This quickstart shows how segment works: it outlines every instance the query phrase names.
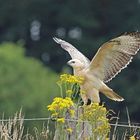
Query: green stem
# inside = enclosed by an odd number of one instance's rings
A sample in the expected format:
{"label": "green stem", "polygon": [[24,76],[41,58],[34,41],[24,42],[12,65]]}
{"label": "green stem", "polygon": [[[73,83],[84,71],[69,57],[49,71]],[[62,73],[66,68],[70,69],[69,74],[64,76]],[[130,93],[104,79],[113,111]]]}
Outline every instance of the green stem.
{"label": "green stem", "polygon": [[62,85],[58,84],[58,85],[60,89],[60,94],[63,99],[63,96],[64,98],[63,93]]}
{"label": "green stem", "polygon": [[[65,92],[65,94],[67,90],[68,90],[66,81],[64,84]],[[66,96],[67,96],[67,95],[66,94]]]}

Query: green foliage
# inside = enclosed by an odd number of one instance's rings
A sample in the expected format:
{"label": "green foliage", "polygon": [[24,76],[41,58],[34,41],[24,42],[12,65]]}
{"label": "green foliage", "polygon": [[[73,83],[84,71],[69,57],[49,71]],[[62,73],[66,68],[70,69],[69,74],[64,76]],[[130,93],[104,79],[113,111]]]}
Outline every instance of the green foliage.
{"label": "green foliage", "polygon": [[24,49],[21,44],[5,43],[4,43],[0,45],[0,114],[1,116],[3,112],[6,116],[10,114],[12,114],[11,115],[22,107],[24,111],[26,116],[39,117],[46,116],[46,113],[45,106],[50,102],[51,98],[57,94],[57,90],[55,82],[56,82],[57,76],[55,73],[46,68],[38,61],[32,58],[28,58],[24,56]]}

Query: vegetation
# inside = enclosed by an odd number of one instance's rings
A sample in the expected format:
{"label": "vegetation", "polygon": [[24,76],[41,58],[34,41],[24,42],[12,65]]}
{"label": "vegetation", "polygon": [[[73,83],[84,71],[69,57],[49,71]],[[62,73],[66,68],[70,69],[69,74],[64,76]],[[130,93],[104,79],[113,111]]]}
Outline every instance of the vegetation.
{"label": "vegetation", "polygon": [[[25,125],[24,117],[21,111],[18,113],[16,113],[14,117],[7,120],[4,119],[0,120],[0,139],[3,140],[51,140],[53,139],[53,135],[51,133],[50,128],[46,125],[42,127],[42,130],[37,129],[39,128],[34,127],[33,130],[29,129],[26,128]],[[119,130],[118,132],[119,128],[116,123],[116,127],[112,129],[112,138],[107,138],[104,140],[115,140],[119,139],[120,140],[138,140],[140,136],[139,137],[139,133],[135,133],[137,132],[137,128],[133,129],[132,129],[128,127],[128,129],[121,129],[122,133],[122,135],[119,134],[120,131]],[[71,129],[67,129],[68,132],[71,133]]]}
{"label": "vegetation", "polygon": [[[140,10],[140,1],[138,0],[92,0],[48,0],[23,0],[22,2],[18,0],[5,0],[0,2],[0,77],[0,117],[2,118],[4,112],[6,119],[22,107],[26,117],[28,118],[37,117],[44,117],[48,116],[48,112],[46,110],[46,105],[50,104],[54,97],[58,96],[58,87],[54,84],[57,80],[59,75],[54,72],[60,73],[65,71],[70,71],[66,64],[70,57],[53,42],[52,37],[55,36],[62,38],[70,42],[85,54],[88,58],[92,59],[92,58],[101,44],[118,35],[125,32],[140,30],[140,20],[139,16]],[[114,102],[105,98],[101,95],[103,103],[107,110],[112,109],[117,113],[120,112],[120,121],[126,122],[127,120],[126,106],[127,106],[130,114],[130,122],[139,122],[140,110],[139,112],[140,100],[139,95],[140,89],[139,87],[140,83],[140,65],[139,61],[140,57],[140,53],[138,53],[133,62],[127,69],[122,71],[113,81],[109,83],[112,88],[126,100],[121,103]],[[78,99],[79,90],[78,85],[74,86],[70,84],[68,85],[73,87],[73,90],[67,89],[67,97],[74,99],[74,103],[82,102]],[[133,134],[128,134],[128,140],[130,136],[135,136],[135,130]],[[61,96],[65,99],[65,95],[62,96],[62,93],[66,93],[66,91],[61,92]],[[30,127],[37,125],[34,121]],[[128,131],[124,132],[123,137],[125,137]],[[62,83],[58,83],[59,87],[62,86]],[[72,94],[74,90],[77,94]],[[114,136],[118,136],[117,131]],[[7,41],[10,43],[2,43]],[[84,90],[79,92],[84,93]],[[65,86],[63,84],[63,91]]]}
{"label": "vegetation", "polygon": [[[54,139],[57,140],[71,140],[75,139],[76,140],[80,138],[81,139],[98,139],[102,140],[106,138],[107,138],[108,134],[110,131],[110,127],[109,120],[105,117],[108,113],[105,107],[101,106],[97,103],[92,103],[89,105],[83,105],[82,107],[79,99],[74,104],[75,98],[77,98],[76,94],[79,94],[79,84],[83,82],[83,78],[81,77],[70,75],[64,74],[60,76],[60,80],[58,82],[58,86],[59,84],[61,94],[59,95],[62,97],[55,97],[51,105],[48,105],[48,110],[52,112],[51,116],[56,120],[55,134]],[[80,90],[81,94],[85,94],[85,92]]]}
{"label": "vegetation", "polygon": [[0,122],[0,139],[3,140],[47,140],[49,139],[48,135],[48,131],[45,127],[42,129],[42,133],[36,128],[34,128],[33,133],[34,134],[29,133],[25,128],[24,125],[25,127],[24,121],[24,117],[21,111],[18,113],[16,113],[13,119],[10,119],[5,121],[4,118]]}
{"label": "vegetation", "polygon": [[[73,95],[76,93],[74,92],[80,89],[75,90],[73,89],[78,87],[76,82],[81,83],[81,78],[75,77],[71,75],[67,75],[65,74],[60,77],[59,85],[60,89],[60,93],[59,97],[55,97],[53,101],[49,106],[48,104],[48,109],[51,113],[51,118],[46,118],[47,122],[46,123],[41,130],[36,127],[33,128],[33,130],[26,127],[24,127],[25,123],[25,121],[27,121],[22,114],[22,110],[18,113],[16,113],[13,119],[7,119],[7,120],[3,118],[0,120],[0,139],[3,140],[59,140],[74,140],[72,139],[79,140],[77,139],[86,140],[118,140],[116,139],[123,140],[136,140],[140,138],[139,133],[138,126],[133,127],[130,123],[124,130],[124,127],[121,131],[117,128],[119,127],[118,120],[118,118],[115,125],[114,123],[114,128],[110,121],[111,120],[107,117],[112,114],[111,113],[110,111],[107,111],[106,107],[97,103],[92,103],[89,105],[83,105],[82,107],[80,101],[75,102]],[[55,127],[52,130],[51,121]],[[34,121],[37,121],[37,117],[36,120]],[[78,94],[77,91],[76,94]],[[84,94],[83,91],[82,94]],[[61,87],[60,85],[61,82]],[[55,134],[54,132],[55,129]]]}
{"label": "vegetation", "polygon": [[[57,93],[58,89],[54,84],[55,83],[57,79],[57,75],[53,72],[46,68],[38,61],[32,58],[29,58],[25,57],[24,47],[20,44],[8,43],[4,43],[0,45],[0,77],[0,116],[2,116],[4,112],[6,118],[10,115],[10,116],[22,107],[26,115],[26,117],[42,117],[47,115],[45,107]],[[51,93],[51,98],[50,96]]]}

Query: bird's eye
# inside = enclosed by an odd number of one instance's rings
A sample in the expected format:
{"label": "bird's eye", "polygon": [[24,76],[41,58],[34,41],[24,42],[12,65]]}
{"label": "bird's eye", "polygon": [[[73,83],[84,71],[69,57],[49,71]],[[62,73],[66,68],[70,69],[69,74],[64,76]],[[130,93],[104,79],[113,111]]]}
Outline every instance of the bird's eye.
{"label": "bird's eye", "polygon": [[74,61],[70,62],[74,64],[76,62]]}

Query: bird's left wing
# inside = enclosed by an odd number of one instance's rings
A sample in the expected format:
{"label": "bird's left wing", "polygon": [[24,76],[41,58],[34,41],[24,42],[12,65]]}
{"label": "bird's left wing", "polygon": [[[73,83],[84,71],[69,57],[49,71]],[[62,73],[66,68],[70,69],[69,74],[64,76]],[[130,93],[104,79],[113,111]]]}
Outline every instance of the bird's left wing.
{"label": "bird's left wing", "polygon": [[68,52],[72,58],[73,59],[77,59],[81,61],[83,64],[84,62],[85,67],[89,66],[90,62],[89,59],[76,49],[74,46],[67,42],[63,40],[59,39],[55,37],[53,39],[56,43],[60,44],[62,48]]}
{"label": "bird's left wing", "polygon": [[117,75],[123,69],[130,63],[133,57],[138,51],[140,48],[140,32],[133,32],[129,33],[126,33],[123,35],[113,39],[102,45],[99,49],[95,56],[92,60],[87,70],[92,74],[93,74],[101,80],[105,82],[107,82],[109,81]]}

